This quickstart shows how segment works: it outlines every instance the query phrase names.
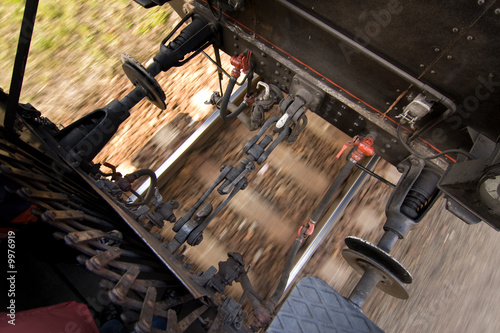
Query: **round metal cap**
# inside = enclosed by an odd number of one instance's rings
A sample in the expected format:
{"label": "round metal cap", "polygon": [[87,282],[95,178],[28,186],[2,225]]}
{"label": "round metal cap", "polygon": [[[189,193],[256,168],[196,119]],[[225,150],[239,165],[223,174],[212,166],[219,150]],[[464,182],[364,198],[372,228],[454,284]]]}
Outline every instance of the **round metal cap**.
{"label": "round metal cap", "polygon": [[122,63],[122,67],[125,73],[132,83],[137,87],[141,87],[146,92],[147,98],[150,101],[156,106],[163,110],[167,108],[165,102],[166,97],[164,92],[159,84],[154,77],[149,74],[145,68],[136,60],[132,57],[123,53],[121,56]]}
{"label": "round metal cap", "polygon": [[375,269],[380,277],[380,281],[377,285],[378,288],[390,295],[400,299],[408,299],[409,295],[407,288],[399,279],[383,266],[382,266],[377,262],[363,254],[350,249],[345,249],[341,252],[345,259],[358,273],[363,274],[368,267]]}
{"label": "round metal cap", "polygon": [[413,278],[410,272],[396,259],[388,253],[381,249],[375,245],[367,241],[357,237],[350,236],[345,239],[346,245],[351,249],[360,253],[361,253],[370,258],[385,268],[385,270],[389,271],[398,278],[401,282],[408,284],[413,282]]}

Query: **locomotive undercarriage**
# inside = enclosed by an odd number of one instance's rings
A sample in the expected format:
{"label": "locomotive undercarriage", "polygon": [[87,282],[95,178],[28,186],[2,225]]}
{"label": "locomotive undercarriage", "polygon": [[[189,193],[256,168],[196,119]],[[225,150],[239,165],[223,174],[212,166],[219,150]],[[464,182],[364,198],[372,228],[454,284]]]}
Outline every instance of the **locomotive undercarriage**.
{"label": "locomotive undercarriage", "polygon": [[[82,254],[76,259],[88,270],[101,277],[100,287],[106,291],[107,299],[123,308],[122,318],[130,330],[141,332],[247,332],[265,329],[276,332],[308,328],[290,323],[288,311],[297,299],[297,293],[308,288],[336,296],[337,306],[323,299],[325,312],[344,313],[346,319],[324,326],[318,325],[320,331],[339,327],[347,331],[380,331],[359,309],[376,287],[402,300],[409,296],[405,285],[412,282],[412,275],[389,253],[394,244],[424,217],[443,190],[449,195],[448,208],[469,223],[478,223],[481,219],[498,228],[497,202],[493,194],[485,203],[490,209],[480,212],[463,207],[470,196],[476,200],[498,182],[498,144],[479,133],[472,137],[488,144],[475,145],[472,150],[447,150],[430,158],[424,143],[408,148],[400,132],[402,126],[410,127],[427,114],[435,103],[444,109],[443,118],[454,111],[449,99],[430,87],[422,87],[424,92],[407,105],[397,128],[391,126],[342,94],[337,92],[278,53],[230,24],[209,20],[211,9],[196,2],[182,22],[192,21],[170,42],[175,31],[165,38],[152,64],[146,68],[129,56],[122,56],[123,69],[136,88],[123,99],[113,101],[60,131],[30,105],[19,105],[12,90],[1,99],[6,106],[5,125],[2,129],[1,175],[6,195],[32,204],[31,214],[56,230],[54,236]],[[246,261],[239,253],[229,253],[227,261],[201,272],[194,272],[182,256],[185,246],[195,246],[202,242],[204,229],[238,192],[244,190],[248,183],[246,176],[267,160],[277,145],[284,141],[293,144],[307,125],[307,112],[315,112],[328,119],[320,110],[339,103],[363,124],[340,153],[349,148],[346,163],[307,222],[299,230],[274,293],[265,299],[255,292],[248,277]],[[92,160],[128,116],[131,108],[145,97],[160,108],[165,108],[165,96],[154,76],[174,66],[188,65],[189,59],[211,45],[231,52],[227,38],[239,41],[231,61],[233,66],[228,87],[222,96],[215,94],[211,101],[218,109],[192,137],[156,172],[145,169],[123,176],[111,165],[94,164]],[[394,188],[386,209],[385,233],[376,245],[355,237],[347,238],[343,256],[363,276],[349,296],[344,299],[317,280],[308,279],[298,285],[283,304],[282,299],[290,282],[355,194],[367,175],[380,177],[370,172],[378,157],[374,155],[376,150],[396,165],[402,175],[397,185],[384,181]],[[222,120],[240,119],[251,131],[259,130],[243,148],[244,157],[237,166],[225,165],[211,187],[203,190],[196,204],[181,218],[174,215],[179,203],[161,196],[156,187],[162,173],[172,175],[182,156],[209,136]],[[270,56],[287,74],[289,85],[261,81],[256,62]],[[335,211],[328,218],[324,216],[333,199],[349,177],[351,187]],[[224,295],[225,287],[239,282],[245,291],[240,301]],[[461,190],[466,183],[487,183],[480,195]],[[168,222],[172,223],[174,238],[166,239],[157,232]],[[456,181],[462,170],[473,166],[475,172],[464,180]],[[215,207],[205,201],[213,195],[223,196],[223,201]],[[135,191],[132,183],[145,177],[150,179]],[[301,258],[297,261],[297,251],[312,236]],[[458,153],[457,163],[448,168],[449,155]],[[392,154],[378,148],[393,144]],[[242,112],[250,105],[252,110],[249,116]],[[354,180],[350,177],[357,168],[361,169]],[[245,298],[249,303],[248,311],[242,307]],[[233,94],[236,84],[242,86]],[[309,299],[309,306],[318,305]],[[303,317],[302,322],[314,319]]]}

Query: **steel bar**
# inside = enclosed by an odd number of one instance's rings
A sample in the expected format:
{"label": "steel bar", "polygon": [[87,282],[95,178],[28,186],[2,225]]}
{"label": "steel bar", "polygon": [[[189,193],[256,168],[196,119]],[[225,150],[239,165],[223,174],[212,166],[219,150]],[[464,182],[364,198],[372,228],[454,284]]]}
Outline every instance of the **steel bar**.
{"label": "steel bar", "polygon": [[[366,179],[366,173],[361,172],[356,178],[325,223],[321,227],[308,245],[291,271],[285,290],[287,290],[292,282],[299,273],[316,250],[321,244],[334,225],[342,215],[342,213]],[[375,154],[368,162],[366,167],[371,170],[380,158]]]}
{"label": "steel bar", "polygon": [[14,65],[12,74],[12,78],[9,91],[9,95],[6,107],[6,112],[4,120],[4,126],[9,131],[13,130],[15,120],[20,96],[31,42],[38,5],[39,0],[27,0],[26,3],[20,33]]}
{"label": "steel bar", "polygon": [[[175,165],[198,144],[214,131],[222,122],[220,116],[220,112],[218,109],[213,112],[203,124],[173,153],[168,158],[155,172],[158,179],[159,186],[161,186],[160,177],[170,172],[174,172],[176,168]],[[246,86],[242,86],[231,95],[230,102],[235,102],[242,98],[247,92]],[[148,180],[142,184],[137,191],[141,196],[146,192],[150,185],[150,181]],[[259,80],[257,76],[253,81]],[[136,199],[135,197],[131,197],[132,201]]]}
{"label": "steel bar", "polygon": [[[140,272],[140,268],[135,265],[129,266],[129,268],[116,284],[112,290],[110,291],[117,300],[122,301],[127,295],[132,285],[136,279]],[[148,291],[150,287],[149,286]]]}
{"label": "steel bar", "polygon": [[372,171],[357,163],[356,164],[355,166],[368,174],[373,177],[387,185],[391,187],[391,188],[395,188],[397,186],[394,184],[382,177]]}
{"label": "steel bar", "polygon": [[[83,255],[78,255],[77,259],[78,262],[86,267],[89,271],[106,279],[110,284],[105,285],[107,289],[111,289],[115,286],[113,282],[119,281],[122,276],[115,272],[106,268],[101,268],[97,269],[89,263],[87,257]],[[136,279],[132,284],[130,288],[136,292],[144,294],[149,286],[153,286],[157,288],[164,288],[168,286],[164,281],[154,280],[150,280]]]}

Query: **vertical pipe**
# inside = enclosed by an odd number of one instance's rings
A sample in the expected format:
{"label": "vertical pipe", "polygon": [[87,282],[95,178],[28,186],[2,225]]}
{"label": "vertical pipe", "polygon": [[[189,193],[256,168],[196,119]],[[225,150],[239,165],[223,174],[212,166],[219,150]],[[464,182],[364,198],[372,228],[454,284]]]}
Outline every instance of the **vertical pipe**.
{"label": "vertical pipe", "polygon": [[23,17],[14,65],[12,75],[4,122],[4,126],[8,131],[12,131],[13,129],[23,81],[26,65],[32,37],[35,20],[38,7],[38,0],[27,0],[26,3]]}

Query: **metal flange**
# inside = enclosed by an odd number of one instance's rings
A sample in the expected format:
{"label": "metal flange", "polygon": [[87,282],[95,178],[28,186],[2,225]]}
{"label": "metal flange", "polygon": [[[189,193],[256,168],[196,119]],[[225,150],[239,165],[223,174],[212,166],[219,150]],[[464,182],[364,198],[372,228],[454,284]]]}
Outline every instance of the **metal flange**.
{"label": "metal flange", "polygon": [[402,282],[406,284],[412,283],[413,278],[410,272],[396,259],[388,253],[377,246],[367,241],[357,237],[350,236],[345,239],[346,245],[352,250],[360,253],[378,263],[378,265],[383,266],[385,270],[390,272],[391,274],[395,276]]}
{"label": "metal flange", "polygon": [[409,295],[408,290],[401,280],[384,267],[374,260],[359,252],[349,249],[343,249],[342,254],[347,262],[359,273],[363,275],[368,270],[375,273],[379,281],[376,286],[383,291],[390,295],[400,299],[408,299]]}
{"label": "metal flange", "polygon": [[136,60],[132,57],[123,53],[121,56],[123,70],[134,86],[142,88],[145,91],[147,99],[160,109],[164,110],[166,107],[165,101],[166,97],[164,91],[154,77]]}

